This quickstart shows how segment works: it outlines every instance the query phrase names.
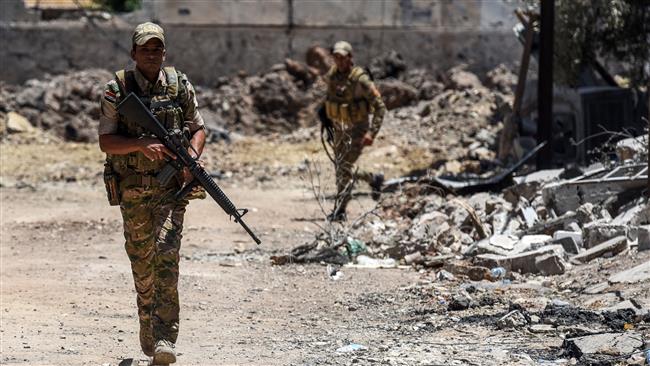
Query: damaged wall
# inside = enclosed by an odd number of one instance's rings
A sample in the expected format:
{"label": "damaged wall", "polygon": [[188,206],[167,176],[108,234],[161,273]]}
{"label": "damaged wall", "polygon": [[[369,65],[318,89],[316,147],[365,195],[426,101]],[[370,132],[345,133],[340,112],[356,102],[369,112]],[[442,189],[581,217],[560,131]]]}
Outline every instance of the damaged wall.
{"label": "damaged wall", "polygon": [[402,54],[410,66],[444,70],[460,62],[468,62],[474,71],[484,72],[501,63],[510,63],[518,58],[521,48],[511,30],[514,20],[512,5],[502,2],[467,1],[462,3],[442,1],[399,1],[395,0],[346,2],[335,0],[320,2],[277,0],[263,1],[253,0],[246,2],[224,1],[209,7],[203,2],[145,1],[143,11],[129,15],[128,19],[114,18],[109,22],[96,21],[0,22],[0,38],[5,46],[0,51],[1,68],[0,80],[17,83],[49,73],[56,74],[76,69],[95,67],[115,70],[129,65],[130,37],[133,25],[141,21],[155,19],[165,26],[168,39],[168,62],[187,72],[196,83],[211,85],[220,77],[244,70],[249,73],[258,73],[287,57],[303,59],[307,48],[317,43],[327,47],[340,39],[347,39],[354,45],[358,62],[365,63],[393,48]]}

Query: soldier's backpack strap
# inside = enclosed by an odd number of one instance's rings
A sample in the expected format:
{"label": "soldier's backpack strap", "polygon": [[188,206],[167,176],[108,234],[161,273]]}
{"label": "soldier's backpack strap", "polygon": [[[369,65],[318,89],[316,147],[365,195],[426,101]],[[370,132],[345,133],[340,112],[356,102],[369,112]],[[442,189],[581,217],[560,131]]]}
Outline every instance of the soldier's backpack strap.
{"label": "soldier's backpack strap", "polygon": [[135,78],[134,70],[120,70],[115,73],[116,79],[122,98],[125,98],[131,92],[135,93],[138,96],[142,96],[143,94]]}
{"label": "soldier's backpack strap", "polygon": [[165,73],[167,80],[167,94],[172,100],[176,99],[179,93],[179,76],[176,70],[173,66],[168,66],[163,69]]}

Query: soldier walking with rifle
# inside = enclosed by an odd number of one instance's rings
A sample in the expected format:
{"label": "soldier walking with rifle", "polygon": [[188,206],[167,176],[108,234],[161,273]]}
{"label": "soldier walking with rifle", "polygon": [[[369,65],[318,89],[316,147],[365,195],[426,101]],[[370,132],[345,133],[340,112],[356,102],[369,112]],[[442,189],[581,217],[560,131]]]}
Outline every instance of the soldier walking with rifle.
{"label": "soldier walking with rifle", "polygon": [[[381,127],[386,108],[380,94],[366,69],[354,65],[352,54],[352,47],[348,42],[340,41],[334,45],[332,52],[335,64],[324,77],[327,87],[327,94],[323,112],[323,108],[319,113],[320,121],[330,124],[329,138],[333,141],[334,156],[332,159],[335,165],[337,194],[334,210],[328,217],[328,221],[346,221],[346,209],[351,197],[351,191],[356,180],[363,180],[371,186],[373,199],[378,199],[384,179],[383,174],[373,174],[369,172],[359,170],[354,166],[362,152],[363,148],[372,144]],[[372,112],[372,121],[369,117]]]}
{"label": "soldier walking with rifle", "polygon": [[178,265],[184,215],[190,198],[205,198],[205,191],[259,243],[257,238],[241,219],[246,212],[235,207],[198,162],[204,147],[206,133],[203,120],[199,112],[194,89],[184,74],[171,67],[162,67],[166,53],[164,32],[160,26],[149,22],[137,26],[133,34],[131,56],[135,63],[135,69],[116,71],[115,78],[106,84],[100,101],[99,141],[100,149],[107,154],[104,177],[110,204],[120,206],[124,224],[125,248],[130,260],[136,290],[140,329],[139,336],[142,350],[148,356],[153,357],[153,364],[163,365],[176,362],[175,345],[179,330]]}

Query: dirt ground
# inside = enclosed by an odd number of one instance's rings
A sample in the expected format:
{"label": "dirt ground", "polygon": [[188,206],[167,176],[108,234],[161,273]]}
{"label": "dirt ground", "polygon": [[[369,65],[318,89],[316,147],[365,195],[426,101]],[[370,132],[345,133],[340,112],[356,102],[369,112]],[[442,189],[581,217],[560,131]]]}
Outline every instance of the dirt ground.
{"label": "dirt ground", "polygon": [[[522,329],[497,330],[495,321],[508,312],[509,302],[517,301],[533,311],[555,297],[583,303],[578,290],[615,272],[650,259],[647,252],[619,263],[614,260],[582,267],[581,274],[598,275],[586,282],[574,281],[575,272],[549,280],[537,276],[513,283],[474,282],[472,291],[482,295],[480,308],[457,312],[440,311],[440,304],[449,299],[450,289],[469,286],[466,280],[438,281],[433,272],[420,272],[405,266],[394,269],[341,268],[342,278],[334,280],[328,276],[326,266],[320,264],[272,266],[268,258],[311,240],[324,217],[309,188],[309,182],[301,178],[300,159],[285,162],[290,172],[283,176],[283,164],[263,174],[247,174],[249,168],[257,171],[266,160],[248,157],[247,168],[231,167],[234,175],[218,181],[236,205],[253,210],[244,218],[264,242],[259,247],[210,200],[191,202],[186,216],[180,268],[181,326],[177,347],[179,365],[337,365],[360,364],[414,365],[570,365],[576,362],[561,355],[562,332],[537,333]],[[119,209],[108,206],[99,176],[101,156],[92,145],[67,144],[36,146],[3,146],[2,181],[0,189],[1,365],[117,365],[124,360],[134,359],[134,364],[146,365],[146,358],[139,350],[135,296],[128,259],[124,251]],[[361,196],[351,209],[358,213],[373,207],[374,201]],[[648,298],[648,287],[620,289],[627,294]],[[368,348],[360,353],[336,351],[349,344],[359,344]],[[22,155],[23,166],[7,161],[8,151]],[[71,155],[65,164],[58,163],[57,154]],[[331,178],[325,165],[323,179]],[[310,144],[302,152],[316,151]],[[230,154],[236,154],[241,145],[236,145]],[[38,178],[53,173],[44,181]]]}

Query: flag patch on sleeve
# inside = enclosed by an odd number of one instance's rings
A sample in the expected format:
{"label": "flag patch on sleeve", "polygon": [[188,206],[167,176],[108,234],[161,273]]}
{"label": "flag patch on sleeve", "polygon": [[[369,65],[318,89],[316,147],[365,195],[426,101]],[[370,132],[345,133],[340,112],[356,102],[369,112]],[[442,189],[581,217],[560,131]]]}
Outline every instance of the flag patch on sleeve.
{"label": "flag patch on sleeve", "polygon": [[109,90],[106,90],[104,93],[104,98],[108,101],[112,103],[115,103],[116,101],[116,94],[113,92]]}

